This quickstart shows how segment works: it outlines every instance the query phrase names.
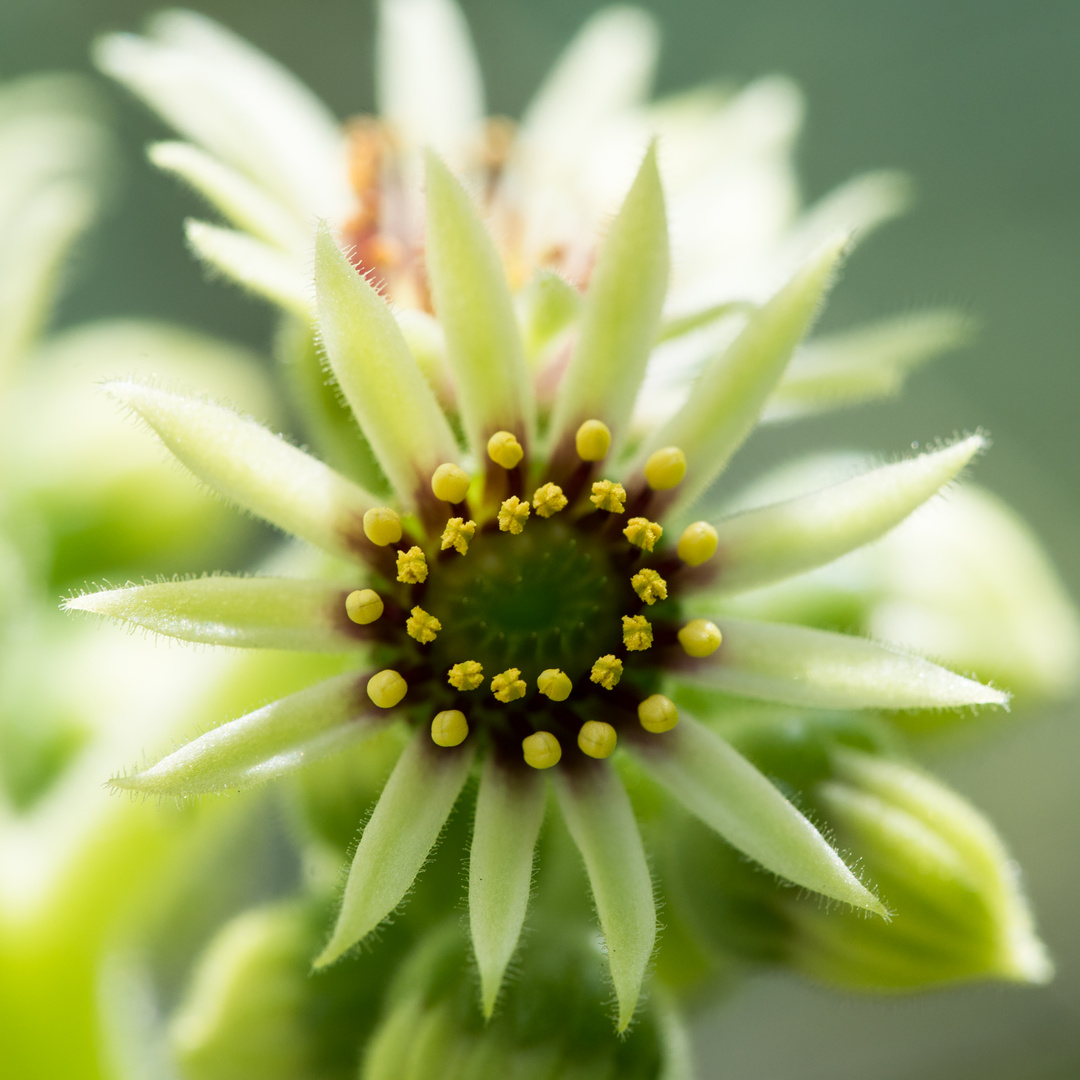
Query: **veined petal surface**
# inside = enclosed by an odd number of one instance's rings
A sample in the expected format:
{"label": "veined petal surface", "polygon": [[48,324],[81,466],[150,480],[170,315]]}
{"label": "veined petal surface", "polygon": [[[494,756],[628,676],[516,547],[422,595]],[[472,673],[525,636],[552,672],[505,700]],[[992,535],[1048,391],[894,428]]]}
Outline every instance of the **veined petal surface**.
{"label": "veined petal surface", "polygon": [[352,558],[364,547],[362,525],[363,513],[380,502],[363,489],[262,426],[224,406],[170,392],[132,380],[106,383],[106,392],[139,415],[196,477],[230,500],[280,528],[333,553]]}
{"label": "veined petal surface", "polygon": [[677,673],[679,678],[735,695],[810,707],[852,709],[875,708],[892,710],[946,708],[981,705],[1007,706],[1009,699],[1005,693],[952,672],[918,656],[867,639],[799,626],[720,617],[714,619],[724,638],[719,649],[709,658],[688,663]]}
{"label": "veined petal surface", "polygon": [[468,194],[440,160],[430,151],[426,157],[427,231],[426,261],[436,313],[445,333],[448,356],[471,449],[478,460],[483,461],[487,439],[498,430],[509,430],[528,443],[532,438],[535,421],[531,379],[525,360],[511,295],[501,259]]}
{"label": "veined petal surface", "polygon": [[623,785],[606,761],[572,774],[560,771],[553,777],[562,814],[585,863],[604,936],[618,1004],[617,1030],[624,1031],[632,1020],[656,937],[656,911],[651,879],[634,813]]}
{"label": "veined petal surface", "polygon": [[64,601],[64,610],[100,615],[157,633],[186,641],[243,648],[262,648],[307,651],[346,651],[363,645],[344,613],[347,589],[320,582],[282,578],[211,576],[192,580],[163,582],[88,593]]}
{"label": "veined petal surface", "polygon": [[384,729],[386,713],[373,706],[364,692],[365,678],[354,671],[325,681],[271,703],[201,735],[150,766],[113,779],[112,787],[178,797],[243,789],[286,774],[331,753],[336,753]]}
{"label": "veined petal surface", "polygon": [[459,454],[452,431],[385,301],[368,281],[359,275],[337,245],[325,224],[317,235],[315,278],[319,328],[330,366],[388,478],[406,505],[412,504],[418,491],[429,492],[430,475],[442,462],[456,462]]}
{"label": "veined petal surface", "polygon": [[660,738],[633,745],[632,751],[645,767],[678,801],[732,844],[767,869],[796,884],[840,901],[883,914],[881,903],[862,885],[818,831],[759,770],[719,736],[683,713],[677,727]]}
{"label": "veined petal surface", "polygon": [[363,832],[351,866],[340,912],[330,940],[315,962],[317,968],[333,962],[374,929],[397,907],[412,885],[439,836],[468,775],[474,751],[467,744],[450,749],[433,747],[428,731],[419,729],[402,753]]}
{"label": "veined petal surface", "polygon": [[715,524],[718,536],[717,563],[720,569],[716,585],[718,592],[735,592],[755,588],[825,564],[882,536],[954,479],[986,445],[984,436],[974,435],[940,450],[885,466],[811,494],[739,514]]}

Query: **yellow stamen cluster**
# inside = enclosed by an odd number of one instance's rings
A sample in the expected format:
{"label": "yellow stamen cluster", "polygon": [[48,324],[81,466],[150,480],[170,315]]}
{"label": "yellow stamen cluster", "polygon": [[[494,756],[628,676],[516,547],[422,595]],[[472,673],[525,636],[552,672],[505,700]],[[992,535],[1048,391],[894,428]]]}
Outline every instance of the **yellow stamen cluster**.
{"label": "yellow stamen cluster", "polygon": [[449,519],[441,537],[441,550],[447,550],[452,547],[463,556],[467,553],[469,544],[474,536],[477,526],[473,520],[466,521],[460,517],[454,517]]}
{"label": "yellow stamen cluster", "polygon": [[617,743],[617,734],[615,728],[606,722],[591,720],[583,724],[579,732],[577,741],[579,747],[586,755],[598,759],[608,758],[614,751]]}
{"label": "yellow stamen cluster", "polygon": [[673,729],[677,724],[679,719],[677,707],[671,699],[663,695],[653,694],[638,705],[638,716],[641,726],[647,731],[654,734],[659,734]]}
{"label": "yellow stamen cluster", "polygon": [[428,575],[428,567],[425,555],[421,548],[414,545],[404,552],[398,552],[396,560],[397,572],[397,581],[407,584],[416,584],[424,582]]}
{"label": "yellow stamen cluster", "polygon": [[522,533],[525,523],[530,515],[530,507],[528,502],[520,500],[517,496],[513,496],[502,502],[497,518],[500,530],[515,535]]}
{"label": "yellow stamen cluster", "polygon": [[448,672],[448,680],[449,684],[460,691],[470,691],[479,688],[483,681],[483,667],[481,663],[474,661],[466,661],[453,665]]}
{"label": "yellow stamen cluster", "polygon": [[623,642],[628,651],[643,651],[649,649],[653,643],[653,632],[652,627],[645,616],[622,616],[623,634]]}
{"label": "yellow stamen cluster", "polygon": [[684,650],[691,657],[701,658],[709,656],[718,649],[722,641],[722,635],[715,623],[704,619],[696,619],[691,621],[679,630],[678,639]]}
{"label": "yellow stamen cluster", "polygon": [[513,468],[520,463],[524,455],[524,451],[517,439],[510,431],[498,431],[488,439],[487,451],[491,460],[503,468],[508,470]]}
{"label": "yellow stamen cluster", "polygon": [[523,697],[527,691],[527,685],[520,677],[520,670],[516,668],[511,668],[497,675],[492,679],[490,687],[496,699],[505,704]]}
{"label": "yellow stamen cluster", "polygon": [[648,552],[652,552],[656,543],[662,535],[663,531],[662,526],[643,517],[635,517],[630,519],[623,531],[624,536],[633,544]]}
{"label": "yellow stamen cluster", "polygon": [[596,660],[591,670],[590,680],[609,690],[613,689],[621,679],[623,668],[622,661],[610,653]]}
{"label": "yellow stamen cluster", "polygon": [[572,690],[572,682],[568,676],[559,669],[545,669],[538,678],[537,683],[539,691],[553,701],[562,702],[568,698]]}
{"label": "yellow stamen cluster", "polygon": [[690,566],[698,566],[710,559],[716,552],[718,544],[718,535],[714,527],[706,522],[700,521],[692,524],[684,530],[677,546],[678,557]]}
{"label": "yellow stamen cluster", "polygon": [[366,511],[363,518],[363,526],[364,532],[369,541],[377,546],[383,547],[399,542],[402,536],[402,530],[401,519],[397,512],[388,507],[375,507]]}
{"label": "yellow stamen cluster", "polygon": [[560,486],[550,482],[544,484],[536,490],[533,496],[532,504],[539,516],[546,519],[565,508],[568,501]]}
{"label": "yellow stamen cluster", "polygon": [[593,462],[602,460],[607,454],[611,443],[611,433],[606,424],[596,419],[586,420],[578,429],[575,438],[576,451],[579,457],[584,460]]}
{"label": "yellow stamen cluster", "polygon": [[657,601],[666,599],[668,595],[666,581],[658,572],[652,569],[644,569],[633,575],[631,579],[631,584],[635,592],[642,601],[651,606]]}
{"label": "yellow stamen cluster", "polygon": [[431,736],[436,745],[447,748],[459,745],[465,740],[469,731],[468,724],[464,713],[459,710],[446,710],[438,713],[434,718],[431,725]]}
{"label": "yellow stamen cluster", "polygon": [[431,480],[432,490],[438,500],[458,504],[464,500],[470,485],[470,478],[466,472],[456,464],[450,463],[444,463],[435,470]]}
{"label": "yellow stamen cluster", "polygon": [[346,612],[351,621],[361,625],[365,625],[375,622],[382,616],[384,609],[384,603],[377,593],[370,589],[352,591],[346,598]]}
{"label": "yellow stamen cluster", "polygon": [[620,483],[605,480],[593,482],[590,500],[599,509],[615,513],[623,513],[625,508],[626,490]]}
{"label": "yellow stamen cluster", "polygon": [[426,612],[419,605],[412,608],[410,616],[406,623],[406,628],[409,636],[421,643],[429,643],[435,640],[438,632],[442,630],[442,625],[439,619]]}
{"label": "yellow stamen cluster", "polygon": [[537,769],[547,769],[557,764],[561,758],[561,746],[555,735],[546,731],[539,731],[527,736],[522,742],[523,755],[526,764]]}
{"label": "yellow stamen cluster", "polygon": [[384,669],[369,678],[366,689],[369,698],[377,707],[386,709],[395,707],[405,696],[408,688],[405,679],[396,671],[392,669]]}
{"label": "yellow stamen cluster", "polygon": [[655,451],[647,460],[644,469],[646,481],[652,490],[668,490],[677,486],[685,476],[687,465],[686,455],[679,447],[667,447]]}

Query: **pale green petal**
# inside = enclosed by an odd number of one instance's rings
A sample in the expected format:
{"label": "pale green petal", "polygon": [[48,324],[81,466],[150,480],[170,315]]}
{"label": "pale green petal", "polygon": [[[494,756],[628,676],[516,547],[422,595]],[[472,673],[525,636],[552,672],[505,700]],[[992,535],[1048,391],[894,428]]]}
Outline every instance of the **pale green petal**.
{"label": "pale green petal", "polygon": [[387,713],[373,706],[364,691],[365,677],[354,672],[335,677],[281,699],[202,734],[152,765],[113,779],[112,786],[156,795],[184,796],[240,790],[294,771],[329,754],[339,752],[384,729]]}
{"label": "pale green petal", "polygon": [[469,913],[473,944],[480,975],[484,1016],[491,1017],[508,964],[520,938],[530,894],[535,844],[544,815],[545,788],[541,775],[533,771],[506,772],[489,756],[484,765],[479,788],[469,866]]}
{"label": "pale green petal", "polygon": [[467,24],[460,9],[450,0],[381,0],[378,7],[378,30],[376,42],[376,88],[379,116],[390,125],[408,152],[429,147],[448,157],[455,167],[464,166],[478,136],[485,114],[482,80]]}
{"label": "pale green petal", "polygon": [[759,587],[827,563],[882,536],[954,479],[987,444],[983,436],[975,435],[937,451],[879,468],[817,492],[740,514],[715,524],[718,536],[717,563],[720,569],[715,588],[721,592],[737,592]]}
{"label": "pale green petal", "polygon": [[1009,695],[956,674],[925,659],[867,639],[798,626],[725,618],[716,618],[724,640],[719,650],[704,661],[688,661],[678,677],[731,694],[808,707],[853,709],[874,708],[893,710],[943,708],[983,705],[1008,706]]}
{"label": "pale green petal", "polygon": [[563,816],[585,863],[605,940],[618,1006],[618,1031],[625,1031],[633,1017],[656,938],[656,912],[651,879],[634,813],[623,785],[607,763],[598,763],[573,773],[555,770],[554,780]]}
{"label": "pale green petal", "polygon": [[434,306],[446,336],[447,354],[456,387],[465,428],[474,456],[483,462],[488,438],[496,431],[509,430],[526,442],[531,441],[535,424],[535,406],[510,292],[501,259],[468,194],[437,156],[429,152],[426,158],[427,231],[426,236],[426,261]]}
{"label": "pale green petal", "polygon": [[525,351],[529,363],[534,366],[544,356],[545,352],[579,317],[583,298],[576,288],[555,272],[541,269],[537,271],[516,297]]}
{"label": "pale green petal", "polygon": [[310,239],[310,228],[272,195],[242,174],[191,144],[180,142],[159,142],[148,149],[148,157],[155,166],[182,179],[221,212],[232,224],[266,242],[306,257]]}
{"label": "pale green petal", "polygon": [[881,904],[859,881],[813,825],[797,810],[765,776],[723,739],[682,712],[677,728],[664,735],[633,744],[632,751],[645,767],[684,806],[741,851],[772,872],[800,886],[855,906],[884,914]]}
{"label": "pale green petal", "polygon": [[583,420],[600,419],[613,431],[613,454],[628,435],[629,420],[652,346],[657,336],[668,278],[669,256],[665,205],[654,145],[649,150],[620,211],[601,242],[582,311],[579,338],[556,400],[552,422],[552,444],[572,435]]}
{"label": "pale green petal", "polygon": [[745,313],[753,310],[755,305],[748,301],[732,300],[707,306],[691,312],[666,318],[661,325],[657,339],[658,343],[666,342],[710,325],[733,314]]}
{"label": "pale green petal", "polygon": [[106,384],[106,391],[145,420],[174,454],[200,480],[245,509],[292,534],[332,552],[354,558],[363,547],[362,518],[366,510],[380,502],[352,482],[255,422],[224,406],[168,392],[130,379]]}
{"label": "pale green petal", "polygon": [[310,317],[308,289],[301,262],[294,256],[244,233],[191,219],[185,222],[185,232],[188,243],[195,255],[209,265],[249,291],[267,299],[293,314],[305,319]]}
{"label": "pale green petal", "polygon": [[315,280],[319,326],[327,359],[384,472],[404,502],[411,505],[419,492],[430,494],[430,476],[440,463],[457,461],[459,456],[454,436],[385,301],[367,280],[359,275],[337,245],[325,225],[317,235]]}
{"label": "pale green petal", "polygon": [[401,903],[427,859],[440,834],[469,773],[473,752],[470,743],[451,749],[434,747],[427,730],[418,730],[401,755],[365,828],[352,862],[340,912],[330,940],[314,964],[319,968],[334,961],[378,926]]}
{"label": "pale green petal", "polygon": [[241,648],[263,648],[308,651],[346,651],[363,645],[344,612],[348,589],[321,582],[280,578],[210,576],[197,579],[163,582],[88,593],[65,600],[64,610],[87,612],[180,640]]}
{"label": "pale green petal", "polygon": [[806,333],[834,277],[849,240],[844,235],[831,241],[775,296],[750,316],[745,328],[729,347],[703,370],[683,407],[652,435],[642,452],[642,460],[657,447],[676,445],[682,448],[688,460],[687,475],[677,490],[676,504],[684,507],[700,496],[720,473],[753,428],[766,401],[780,379],[797,344]]}
{"label": "pale green petal", "polygon": [[897,395],[911,372],[940,354],[962,346],[970,340],[973,330],[972,320],[954,311],[939,309],[897,318],[814,340],[799,349],[762,414],[762,422],[782,421]]}

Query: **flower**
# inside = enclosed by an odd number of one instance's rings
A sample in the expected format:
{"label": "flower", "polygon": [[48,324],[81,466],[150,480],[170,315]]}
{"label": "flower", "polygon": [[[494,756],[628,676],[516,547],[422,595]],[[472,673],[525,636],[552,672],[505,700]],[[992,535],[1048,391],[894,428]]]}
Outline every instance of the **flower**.
{"label": "flower", "polygon": [[[491,1015],[525,919],[548,778],[586,868],[609,959],[620,1031],[631,1023],[657,938],[656,904],[645,849],[617,765],[626,754],[686,809],[767,870],[806,889],[883,916],[885,908],[808,819],[739,752],[672,700],[681,685],[810,707],[916,709],[1008,704],[1007,695],[905,652],[852,636],[726,616],[720,597],[811,570],[881,536],[952,481],[986,445],[980,434],[800,497],[714,522],[690,521],[690,508],[722,471],[753,427],[830,287],[849,242],[843,234],[820,247],[778,292],[746,317],[743,329],[702,371],[693,393],[669,420],[641,434],[631,420],[663,314],[669,267],[667,216],[655,147],[650,147],[615,219],[599,242],[571,355],[545,406],[528,365],[503,260],[464,187],[434,153],[426,156],[426,272],[460,411],[448,417],[419,366],[384,296],[348,259],[328,225],[319,229],[315,257],[315,306],[326,359],[394,494],[385,500],[228,407],[125,379],[108,386],[198,478],[244,508],[346,562],[338,580],[219,576],[114,589],[70,598],[66,606],[185,640],[241,647],[358,652],[363,665],[217,727],[156,763],[113,781],[118,788],[182,796],[247,787],[364,739],[399,718],[412,732],[355,850],[336,925],[316,964],[329,965],[377,928],[405,899],[473,771],[480,774],[469,868],[470,925],[485,1014]],[[442,540],[454,519],[475,524],[463,553]],[[717,604],[709,617],[687,619],[689,603],[704,594]]]}

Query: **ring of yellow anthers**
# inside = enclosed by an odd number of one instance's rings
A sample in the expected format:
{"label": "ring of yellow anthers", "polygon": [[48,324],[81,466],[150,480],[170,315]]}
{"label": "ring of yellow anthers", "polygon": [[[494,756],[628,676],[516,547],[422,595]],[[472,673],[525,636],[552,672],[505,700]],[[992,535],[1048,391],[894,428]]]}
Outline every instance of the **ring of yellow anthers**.
{"label": "ring of yellow anthers", "polygon": [[[513,536],[522,534],[533,511],[545,520],[565,509],[569,501],[560,486],[549,481],[537,487],[530,501],[513,495],[503,501],[496,515],[499,530]],[[648,488],[662,492],[677,487],[686,473],[686,458],[681,448],[666,447],[649,456],[643,471]],[[677,544],[678,559],[694,568],[710,560],[717,550],[717,533],[707,522],[696,522],[685,529]],[[401,543],[404,531],[400,515],[388,506],[369,509],[362,520],[365,536],[380,548]],[[430,477],[434,497],[456,507],[464,504],[473,479],[456,464],[444,463]],[[707,657],[721,645],[721,634],[715,623],[696,618],[682,626],[676,637],[685,652],[692,657]],[[666,695],[651,694],[637,705],[638,722],[650,734],[662,734],[678,724],[678,709]],[[583,753],[598,760],[610,756],[617,746],[617,732],[611,724],[590,718],[581,725],[576,742]],[[377,707],[390,709],[403,702],[408,690],[407,680],[396,670],[385,668],[367,681],[367,695]],[[535,731],[521,740],[524,762],[536,769],[555,766],[563,756],[559,739],[550,731]],[[588,420],[579,427],[575,439],[576,452],[583,462],[600,462],[611,446],[611,432],[600,420]],[[458,747],[469,735],[469,723],[462,709],[445,709],[431,720],[431,740],[440,747]],[[361,625],[374,623],[384,615],[384,601],[373,589],[351,591],[344,602],[349,620]],[[430,572],[423,548],[411,545],[396,552],[397,581],[407,585],[423,584]],[[490,437],[487,448],[489,458],[503,469],[512,470],[523,460],[524,450],[512,432],[500,431]],[[640,600],[649,607],[668,597],[668,584],[657,570],[645,567],[632,575],[629,583]],[[615,515],[624,513],[628,495],[622,484],[604,479],[593,482],[589,499],[598,510]],[[478,524],[461,516],[450,516],[441,536],[441,550],[467,554]],[[489,690],[497,702],[508,703],[525,697],[529,689],[518,668],[512,667],[491,677]],[[622,640],[627,652],[645,651],[653,646],[653,627],[644,615],[622,616]],[[664,533],[661,524],[638,516],[630,518],[622,532],[629,543],[650,554]],[[412,606],[405,624],[407,634],[421,644],[433,643],[443,626],[438,618],[418,606]],[[448,684],[462,693],[479,689],[486,679],[481,663],[467,659],[451,666],[447,672]],[[559,668],[547,668],[537,678],[536,690],[555,703],[566,701],[574,691],[571,678]],[[598,656],[589,673],[590,682],[606,690],[614,690],[623,675],[623,661],[613,654]]]}

